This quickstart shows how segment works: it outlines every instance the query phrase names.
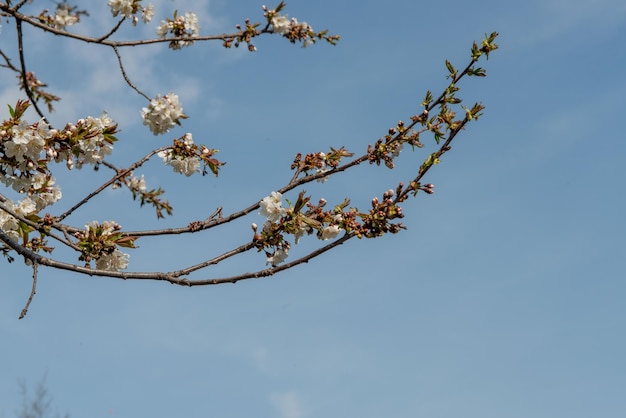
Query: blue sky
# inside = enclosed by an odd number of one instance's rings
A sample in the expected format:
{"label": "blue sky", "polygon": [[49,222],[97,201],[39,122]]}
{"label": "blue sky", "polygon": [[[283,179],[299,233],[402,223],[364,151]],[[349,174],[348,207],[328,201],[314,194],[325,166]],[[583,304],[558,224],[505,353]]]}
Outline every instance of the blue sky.
{"label": "blue sky", "polygon": [[[444,60],[465,64],[471,43],[491,31],[500,31],[499,48],[485,64],[489,77],[462,83],[461,98],[487,106],[484,117],[470,126],[428,178],[437,192],[403,204],[408,230],[397,235],[354,242],[278,276],[225,286],[185,289],[161,283],[118,281],[42,269],[36,297],[25,320],[16,320],[30,292],[30,271],[17,263],[0,266],[0,418],[13,417],[20,404],[18,378],[33,386],[45,373],[56,408],[75,417],[234,417],[285,418],[382,417],[475,418],[621,417],[626,409],[625,264],[623,173],[626,151],[621,132],[626,56],[626,4],[608,0],[563,2],[554,0],[449,2],[290,0],[285,13],[343,36],[336,48],[321,44],[303,50],[275,36],[258,39],[256,54],[205,43],[177,52],[158,47],[123,50],[130,77],[148,94],[177,92],[190,119],[170,135],[155,137],[142,126],[138,110],[147,103],[124,85],[111,51],[27,31],[26,57],[32,68],[63,100],[51,120],[56,126],[106,109],[123,129],[113,159],[122,166],[189,130],[197,142],[221,149],[219,157],[228,162],[218,178],[181,178],[155,160],[144,171],[149,186],[164,186],[176,213],[158,226],[182,225],[207,216],[219,205],[228,213],[262,198],[288,181],[293,154],[322,151],[343,145],[359,155],[399,119],[417,113],[425,91],[446,86]],[[263,220],[256,214],[215,234],[144,241],[131,257],[133,270],[173,269],[194,262],[250,238],[249,223]],[[305,188],[310,193],[336,203],[349,193],[355,206],[366,209],[371,198],[413,176],[424,155],[405,150],[396,170],[368,167]],[[246,17],[259,20],[262,2],[158,1],[154,25],[128,29],[150,37],[166,10],[198,11],[202,34],[227,32]],[[136,208],[128,194],[118,189],[107,193],[70,221],[79,226],[94,219],[115,219],[129,230],[155,225],[151,208]],[[88,191],[90,183],[104,174],[57,175],[67,201]],[[104,0],[90,6],[91,16],[76,30],[102,34],[112,23]],[[221,276],[264,267],[264,258],[257,254],[206,273]],[[0,80],[0,103],[14,103],[19,96],[11,75]],[[12,54],[13,26],[3,21],[0,48]],[[34,8],[53,8],[51,1]]]}

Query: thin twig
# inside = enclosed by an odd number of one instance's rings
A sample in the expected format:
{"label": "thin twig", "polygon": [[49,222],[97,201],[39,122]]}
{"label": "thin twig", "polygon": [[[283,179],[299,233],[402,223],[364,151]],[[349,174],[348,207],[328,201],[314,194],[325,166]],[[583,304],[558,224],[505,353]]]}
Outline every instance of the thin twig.
{"label": "thin twig", "polygon": [[171,148],[169,145],[152,151],[126,169],[117,170],[117,174],[110,179],[95,190],[90,193],[84,198],[57,218],[56,221],[60,222],[80,207],[86,203],[92,198],[120,179],[128,175],[128,174],[142,165],[154,155],[164,150]]}
{"label": "thin twig", "polygon": [[23,319],[26,315],[28,311],[30,305],[36,292],[37,281],[38,265],[35,261],[32,265],[33,269],[33,281],[31,291],[28,299],[18,318],[19,319]]}
{"label": "thin twig", "polygon": [[[4,196],[0,195],[0,210],[8,214],[17,220],[21,222],[39,232],[54,239],[59,242],[75,250],[80,251],[80,249],[72,243],[69,239],[65,240],[58,236],[48,231],[42,231],[42,227],[41,225],[30,220],[10,209],[5,203],[7,199]],[[56,229],[63,231],[62,227]]]}
{"label": "thin twig", "polygon": [[39,108],[30,88],[26,72],[26,68],[24,56],[23,44],[22,22],[16,19],[16,24],[18,43],[18,48],[20,64],[20,69],[22,80],[22,85],[31,103],[39,116],[47,123],[47,119],[43,113]]}
{"label": "thin twig", "polygon": [[105,40],[111,36],[119,29],[126,18],[124,17],[122,17],[118,22],[112,29],[111,31],[103,36],[97,39],[97,42],[100,43]]}
{"label": "thin twig", "polygon": [[[94,43],[109,46],[124,47],[128,47],[160,43],[168,43],[178,41],[204,41],[219,40],[223,41],[245,36],[246,32],[242,30],[231,34],[208,35],[202,36],[187,36],[158,38],[130,41],[113,41],[105,39],[91,37],[57,29],[21,13],[14,9],[0,3],[0,9],[18,21],[23,21],[31,25],[53,34],[79,40],[88,43]],[[265,28],[254,32],[256,37],[262,34],[271,34],[273,32]]]}
{"label": "thin twig", "polygon": [[149,97],[135,86],[132,82],[127,75],[127,74],[123,65],[121,56],[120,55],[117,46],[112,46],[117,58],[121,72],[125,81],[126,81],[129,86],[139,94],[145,98],[149,101],[152,99]]}

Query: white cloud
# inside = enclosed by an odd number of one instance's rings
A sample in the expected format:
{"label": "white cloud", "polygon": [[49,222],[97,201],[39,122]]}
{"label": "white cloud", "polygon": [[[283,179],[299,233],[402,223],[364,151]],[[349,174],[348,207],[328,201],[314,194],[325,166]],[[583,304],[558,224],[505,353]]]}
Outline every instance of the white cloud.
{"label": "white cloud", "polygon": [[280,418],[300,418],[305,416],[301,400],[295,391],[288,391],[286,392],[271,394],[270,399],[271,403],[277,408],[280,414]]}

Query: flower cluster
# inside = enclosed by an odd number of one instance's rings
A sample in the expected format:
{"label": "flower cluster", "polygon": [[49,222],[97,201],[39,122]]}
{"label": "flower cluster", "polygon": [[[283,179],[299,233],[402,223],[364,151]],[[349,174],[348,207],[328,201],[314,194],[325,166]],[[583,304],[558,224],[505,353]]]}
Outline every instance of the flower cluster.
{"label": "flower cluster", "polygon": [[96,268],[101,270],[114,271],[119,271],[127,268],[130,256],[120,251],[117,247],[120,246],[130,248],[134,248],[134,241],[135,237],[129,237],[122,234],[120,225],[113,221],[106,221],[101,224],[97,221],[94,221],[85,225],[85,230],[76,232],[74,236],[78,241],[77,245],[81,250],[80,260],[84,261],[88,264],[95,259]]}
{"label": "flower cluster", "polygon": [[207,174],[207,167],[214,175],[218,175],[219,166],[225,164],[212,157],[218,150],[214,149],[210,149],[203,145],[199,146],[194,143],[192,133],[187,133],[178,139],[175,139],[172,147],[159,152],[158,155],[163,160],[164,164],[172,166],[174,171],[189,176],[200,171],[200,165],[203,164],[204,166],[202,171],[203,175]]}
{"label": "flower cluster", "polygon": [[142,109],[141,113],[143,120],[143,124],[148,126],[152,133],[155,135],[166,133],[176,125],[181,125],[180,120],[187,117],[183,112],[182,106],[177,95],[172,92],[163,96],[159,95],[150,101],[150,105],[146,108]]}
{"label": "flower cluster", "polygon": [[60,161],[65,160],[69,169],[76,168],[81,169],[85,164],[96,165],[101,163],[106,155],[111,155],[113,148],[112,144],[118,140],[114,135],[117,131],[117,123],[104,112],[97,118],[91,116],[78,120],[76,124],[68,123],[61,134],[58,141],[55,142],[55,148],[48,150],[49,154],[53,156],[56,161]]}
{"label": "flower cluster", "polygon": [[33,203],[33,212],[37,212],[47,206],[52,204],[61,198],[61,192],[58,186],[54,186],[55,180],[42,164],[46,164],[41,158],[46,148],[46,141],[55,131],[50,129],[47,123],[42,120],[31,126],[26,121],[20,120],[8,130],[2,129],[0,133],[0,182],[20,193],[28,193],[29,201]]}
{"label": "flower cluster", "polygon": [[[183,15],[179,15],[175,11],[172,19],[163,20],[157,29],[157,35],[162,38],[164,38],[169,34],[177,38],[192,38],[198,36],[200,29],[198,23],[197,15],[192,12],[187,12]],[[169,44],[169,48],[176,50],[189,45],[193,44],[193,39],[182,39],[178,40],[172,40]]]}
{"label": "flower cluster", "polygon": [[158,154],[162,159],[165,164],[173,167],[174,172],[184,174],[187,176],[191,176],[192,174],[200,171],[200,160],[192,150],[192,147],[194,145],[191,133],[186,133],[182,139],[182,149],[188,153],[191,151],[190,155],[181,155],[180,153],[176,153],[177,147],[159,152]]}
{"label": "flower cluster", "polygon": [[279,34],[289,39],[293,44],[297,40],[302,40],[304,48],[305,47],[315,42],[313,28],[305,22],[300,22],[295,18],[290,19],[285,15],[276,14],[270,21],[274,32]]}
{"label": "flower cluster", "polygon": [[154,7],[151,3],[144,7],[140,5],[140,0],[109,0],[108,4],[114,17],[120,15],[128,19],[132,19],[134,26],[138,21],[137,13],[141,11],[143,23],[148,23],[154,15]]}
{"label": "flower cluster", "polygon": [[128,188],[132,191],[136,193],[140,193],[145,191],[147,189],[144,177],[144,174],[140,177],[136,177],[132,175],[132,172],[130,176],[126,179],[126,184]]}
{"label": "flower cluster", "polygon": [[287,209],[282,207],[282,194],[278,192],[273,191],[270,195],[262,199],[260,203],[260,209],[259,214],[263,216],[270,222],[276,223],[287,213]]}
{"label": "flower cluster", "polygon": [[79,11],[74,7],[70,6],[68,2],[59,2],[53,14],[49,14],[47,10],[42,11],[38,17],[39,21],[58,30],[65,30],[67,26],[73,25],[79,22],[81,14],[88,14],[84,11]]}
{"label": "flower cluster", "polygon": [[338,237],[341,232],[346,230],[348,223],[344,217],[343,209],[347,203],[341,205],[330,211],[324,211],[323,208],[326,204],[326,199],[321,199],[317,205],[309,203],[310,197],[304,197],[304,192],[300,193],[294,205],[287,208],[282,206],[282,194],[278,192],[273,192],[259,202],[260,209],[259,214],[267,218],[260,233],[257,233],[257,227],[254,223],[252,227],[255,233],[254,240],[259,250],[264,249],[267,257],[267,263],[275,266],[287,259],[290,243],[284,239],[283,233],[293,235],[297,245],[302,236],[316,232],[319,240],[329,240]]}
{"label": "flower cluster", "polygon": [[3,203],[8,211],[0,210],[0,228],[12,238],[12,239],[17,241],[20,237],[20,224],[17,218],[10,214],[9,211],[16,215],[24,218],[35,212],[36,212],[36,206],[30,197],[26,197],[17,203],[8,200]]}
{"label": "flower cluster", "polygon": [[[30,125],[22,116],[29,105],[27,101],[18,101],[15,108],[10,107],[11,118],[0,123],[0,183],[25,196],[16,203],[6,198],[2,198],[3,208],[0,212],[0,228],[14,238],[21,237],[25,242],[29,240],[28,234],[34,230],[27,222],[38,222],[42,220],[37,214],[45,208],[60,200],[62,196],[61,190],[57,185],[48,166],[51,162],[65,162],[68,168],[81,167],[85,164],[99,165],[106,154],[111,152],[113,142],[117,140],[114,135],[117,128],[115,122],[104,113],[99,118],[89,117],[79,120],[76,124],[68,123],[63,130],[52,129],[44,119]],[[45,248],[41,239],[33,238],[28,245],[34,250]]]}
{"label": "flower cluster", "polygon": [[392,223],[391,220],[405,217],[401,207],[397,205],[397,201],[393,198],[395,194],[401,201],[400,192],[402,189],[402,182],[396,191],[390,189],[383,194],[381,202],[376,196],[371,201],[372,208],[368,214],[359,214],[363,222],[355,231],[359,237],[373,238],[381,236],[386,233],[397,233],[406,227],[400,223]]}
{"label": "flower cluster", "polygon": [[316,180],[319,182],[325,182],[328,178],[328,176],[324,174],[338,167],[343,158],[352,156],[355,154],[348,152],[343,146],[339,149],[335,149],[331,147],[328,153],[323,152],[311,153],[304,156],[304,159],[301,153],[298,153],[295,157],[293,162],[290,168],[297,170],[297,174],[302,173],[308,176],[310,171],[315,170],[315,175],[323,175]]}
{"label": "flower cluster", "polygon": [[333,45],[339,40],[339,36],[335,35],[328,35],[328,31],[315,32],[311,26],[305,22],[300,22],[295,18],[289,19],[287,15],[280,14],[286,3],[282,2],[274,9],[269,10],[263,5],[264,15],[273,32],[279,34],[288,39],[291,43],[302,42],[302,45],[305,47],[314,43],[318,40],[325,40]]}

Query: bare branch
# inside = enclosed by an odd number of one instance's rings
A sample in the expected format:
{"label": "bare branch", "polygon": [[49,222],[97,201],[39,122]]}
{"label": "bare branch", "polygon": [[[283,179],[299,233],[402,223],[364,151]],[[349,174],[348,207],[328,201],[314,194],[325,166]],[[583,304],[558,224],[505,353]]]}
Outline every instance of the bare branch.
{"label": "bare branch", "polygon": [[34,262],[32,265],[33,270],[33,274],[32,276],[33,282],[30,294],[25,306],[21,312],[18,318],[19,319],[23,319],[26,315],[28,311],[30,305],[36,292],[37,280],[37,269],[38,265]]}

